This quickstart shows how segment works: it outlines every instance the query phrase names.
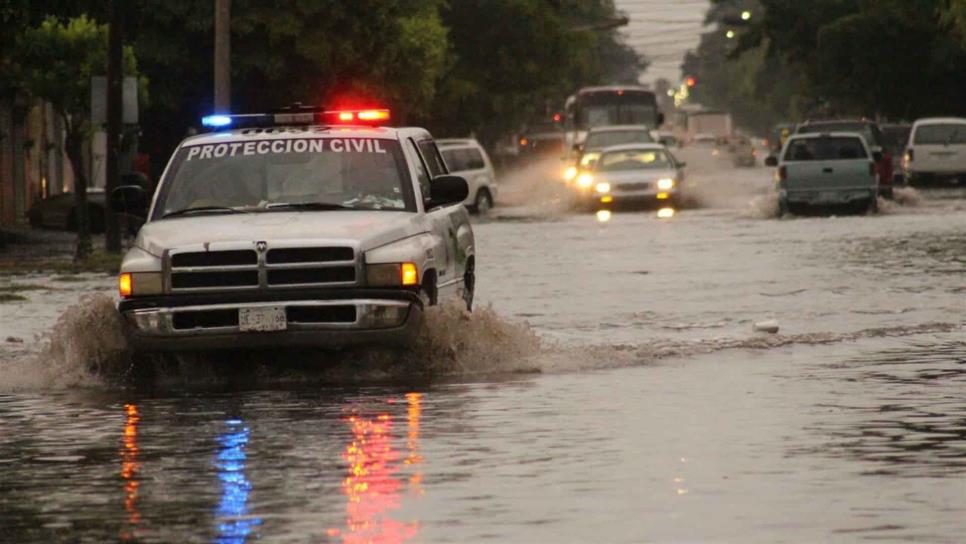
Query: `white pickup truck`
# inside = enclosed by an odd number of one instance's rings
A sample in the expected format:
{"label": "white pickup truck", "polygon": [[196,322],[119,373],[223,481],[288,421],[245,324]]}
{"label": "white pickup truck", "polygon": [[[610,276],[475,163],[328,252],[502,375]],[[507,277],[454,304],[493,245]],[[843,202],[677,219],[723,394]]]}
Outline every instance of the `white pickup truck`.
{"label": "white pickup truck", "polygon": [[460,203],[468,196],[466,180],[449,174],[430,134],[421,128],[388,128],[380,125],[389,118],[386,110],[325,111],[299,108],[278,113],[207,117],[204,124],[220,130],[186,139],[175,151],[151,200],[139,186],[120,186],[111,196],[113,210],[147,217],[120,268],[120,310],[135,348],[145,351],[183,351],[304,346],[319,347],[405,343],[414,339],[425,306],[453,298],[472,308],[476,249],[467,211]]}

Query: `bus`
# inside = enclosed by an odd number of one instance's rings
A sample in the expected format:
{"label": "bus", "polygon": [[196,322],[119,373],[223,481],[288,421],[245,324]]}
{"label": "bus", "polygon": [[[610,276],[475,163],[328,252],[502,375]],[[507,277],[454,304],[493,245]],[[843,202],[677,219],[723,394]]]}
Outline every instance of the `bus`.
{"label": "bus", "polygon": [[570,148],[583,142],[589,129],[600,126],[627,125],[645,125],[655,130],[664,123],[664,115],[658,111],[655,93],[641,86],[605,86],[603,87],[584,87],[565,101],[565,117],[566,143]]}

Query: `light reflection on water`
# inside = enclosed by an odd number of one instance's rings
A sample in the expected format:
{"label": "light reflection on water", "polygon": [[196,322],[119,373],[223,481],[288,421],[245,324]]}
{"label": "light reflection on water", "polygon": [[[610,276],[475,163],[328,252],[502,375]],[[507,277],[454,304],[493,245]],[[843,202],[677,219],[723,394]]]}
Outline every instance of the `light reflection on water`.
{"label": "light reflection on water", "polygon": [[217,451],[214,464],[218,471],[218,477],[221,482],[222,490],[220,500],[215,509],[218,532],[216,543],[243,543],[261,522],[261,518],[249,516],[248,501],[252,486],[246,475],[246,450],[250,437],[250,430],[241,419],[230,419],[225,422],[228,430],[217,438],[221,448]]}
{"label": "light reflection on water", "polygon": [[124,481],[125,509],[128,514],[127,521],[128,528],[121,531],[121,539],[127,541],[136,539],[137,528],[141,519],[141,515],[138,505],[138,489],[140,484],[138,477],[141,467],[141,463],[139,459],[138,434],[138,425],[140,418],[137,406],[132,403],[125,405],[126,420],[124,428],[123,445],[120,453],[122,461],[121,477]]}
{"label": "light reflection on water", "polygon": [[[345,419],[351,431],[351,439],[343,454],[343,459],[348,463],[347,474],[342,483],[342,491],[347,498],[345,529],[331,528],[326,533],[331,537],[341,536],[345,543],[361,543],[376,542],[388,544],[398,544],[414,539],[419,531],[419,521],[402,522],[391,517],[392,512],[401,508],[404,489],[403,483],[397,475],[402,465],[418,466],[422,461],[418,448],[422,395],[417,393],[406,394],[407,408],[407,456],[400,462],[402,456],[393,446],[393,417],[388,412],[369,417],[355,414]],[[422,475],[417,470],[409,479],[409,494],[421,494]]]}

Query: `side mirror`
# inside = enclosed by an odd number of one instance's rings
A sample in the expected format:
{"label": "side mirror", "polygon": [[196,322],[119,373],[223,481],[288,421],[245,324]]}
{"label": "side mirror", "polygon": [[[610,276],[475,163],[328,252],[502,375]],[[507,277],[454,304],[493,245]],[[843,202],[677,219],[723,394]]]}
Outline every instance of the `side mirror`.
{"label": "side mirror", "polygon": [[138,185],[124,185],[116,188],[110,195],[110,205],[112,210],[117,213],[130,215],[138,217],[146,217],[150,203],[150,199],[146,190],[142,187]]}
{"label": "side mirror", "polygon": [[467,182],[462,176],[452,175],[441,175],[431,180],[430,187],[431,196],[430,207],[444,206],[463,202],[467,197],[469,193],[469,187]]}
{"label": "side mirror", "polygon": [[660,112],[656,115],[657,126],[659,126],[663,125],[665,121],[665,117],[664,113]]}
{"label": "side mirror", "polygon": [[769,155],[771,156],[766,157],[764,162],[765,166],[774,167],[778,166],[778,158],[773,155]]}
{"label": "side mirror", "polygon": [[680,162],[677,163],[677,164],[679,168],[685,168],[687,165],[687,163],[682,161]]}

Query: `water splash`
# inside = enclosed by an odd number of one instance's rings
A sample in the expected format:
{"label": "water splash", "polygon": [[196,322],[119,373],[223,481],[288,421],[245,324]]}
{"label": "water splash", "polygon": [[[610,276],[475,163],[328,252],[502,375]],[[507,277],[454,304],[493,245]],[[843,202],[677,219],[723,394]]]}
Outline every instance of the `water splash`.
{"label": "water splash", "polygon": [[76,303],[67,308],[48,331],[34,340],[33,345],[15,359],[0,365],[0,387],[7,390],[36,389],[63,389],[73,387],[98,386],[106,383],[105,377],[120,377],[130,365],[130,353],[120,317],[111,298],[101,293],[82,295]]}
{"label": "water splash", "polygon": [[37,349],[13,361],[0,364],[0,390],[56,390],[77,387],[117,388],[136,387],[187,389],[252,388],[441,380],[478,376],[570,372],[640,365],[671,357],[686,357],[732,349],[757,350],[773,349],[796,344],[808,345],[840,343],[863,338],[955,332],[963,329],[963,324],[933,323],[849,332],[743,336],[691,341],[674,339],[622,344],[580,345],[558,344],[539,337],[527,323],[507,320],[490,307],[482,307],[471,313],[454,304],[432,307],[426,313],[425,325],[414,344],[407,349],[375,348],[316,351],[309,350],[232,352],[209,355],[195,354],[148,356],[132,354],[112,299],[102,294],[85,295],[63,313],[49,332],[38,339]]}

